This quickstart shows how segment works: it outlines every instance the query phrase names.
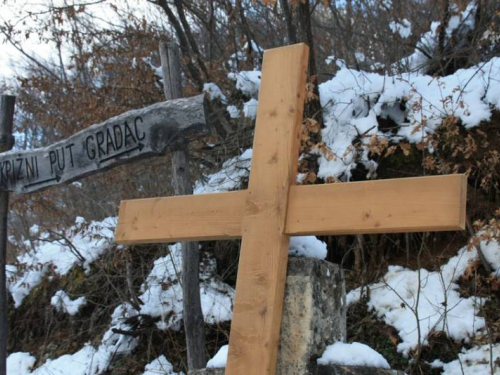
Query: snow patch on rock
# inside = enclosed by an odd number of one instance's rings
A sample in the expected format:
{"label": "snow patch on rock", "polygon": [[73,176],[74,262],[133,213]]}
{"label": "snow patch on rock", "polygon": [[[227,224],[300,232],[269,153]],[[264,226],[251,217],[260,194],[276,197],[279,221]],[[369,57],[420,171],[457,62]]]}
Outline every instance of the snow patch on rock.
{"label": "snow patch on rock", "polygon": [[299,236],[295,237],[291,237],[290,240],[289,255],[292,256],[321,259],[325,259],[327,255],[327,246],[325,242],[319,240],[314,236]]}
{"label": "snow patch on rock", "polygon": [[365,366],[390,369],[390,365],[384,357],[372,348],[364,344],[355,342],[351,343],[336,342],[335,344],[328,346],[322,355],[317,361],[318,364],[323,365],[334,364],[352,366]]}

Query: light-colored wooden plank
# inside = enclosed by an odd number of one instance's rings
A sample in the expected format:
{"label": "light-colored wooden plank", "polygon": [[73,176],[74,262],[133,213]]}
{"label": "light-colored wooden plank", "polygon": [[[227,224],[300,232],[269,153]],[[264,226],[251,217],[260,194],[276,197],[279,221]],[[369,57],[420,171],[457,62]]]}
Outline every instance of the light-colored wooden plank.
{"label": "light-colored wooden plank", "polygon": [[[306,186],[290,186],[288,209],[285,233],[290,236],[301,235],[329,235],[375,233],[421,232],[427,231],[460,230],[465,228],[466,187],[467,181],[466,175],[449,175],[443,176],[422,177]],[[204,240],[227,239],[241,237],[241,228],[247,191],[198,195],[191,197],[175,197],[129,200],[121,203],[116,239],[116,243],[131,244],[173,242],[188,240]]]}
{"label": "light-colored wooden plank", "polygon": [[465,216],[467,179],[465,175],[440,176],[394,179],[309,186],[295,186],[290,191],[286,233],[290,235],[329,235],[375,233],[419,232],[460,230],[465,228]]}
{"label": "light-colored wooden plank", "polygon": [[136,244],[174,242],[186,240],[207,240],[236,238],[241,236],[241,225],[245,203],[246,191],[239,191],[226,193],[171,197],[129,200],[121,201],[118,224],[116,230],[115,242],[122,244]]}
{"label": "light-colored wooden plank", "polygon": [[242,242],[229,344],[229,351],[226,371],[226,375],[275,375],[280,331],[289,242],[289,236],[284,235],[289,187],[294,183],[296,177],[299,146],[299,136],[304,104],[308,51],[308,46],[300,44],[266,51],[264,55],[251,170],[242,225]]}

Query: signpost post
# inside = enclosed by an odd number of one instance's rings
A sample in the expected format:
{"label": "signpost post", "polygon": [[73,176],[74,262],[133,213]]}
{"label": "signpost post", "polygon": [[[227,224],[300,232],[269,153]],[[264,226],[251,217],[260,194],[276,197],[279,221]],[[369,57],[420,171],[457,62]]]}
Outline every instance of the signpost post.
{"label": "signpost post", "polygon": [[[0,188],[0,375],[6,375],[7,343],[7,298],[6,275],[7,241],[8,234],[7,229],[9,206],[9,192]],[[2,95],[0,103],[0,152],[4,152],[10,150],[14,144],[14,140],[12,134],[15,103],[15,96]]]}
{"label": "signpost post", "polygon": [[[200,297],[199,268],[199,242],[182,242],[182,278],[183,300],[183,316],[187,350],[188,370],[204,368],[206,364],[205,343],[205,329]],[[160,52],[165,98],[170,100],[183,97],[179,48],[175,43],[165,43],[160,45]],[[172,169],[174,190],[176,195],[193,195],[193,190],[190,175],[188,144],[186,139],[181,139],[169,148],[172,161]]]}
{"label": "signpost post", "polygon": [[122,201],[116,235],[116,243],[130,244],[242,238],[242,242],[226,375],[275,375],[290,236],[459,230],[465,227],[466,179],[465,175],[456,175],[306,186],[295,186],[299,148],[299,138],[304,102],[308,52],[307,45],[300,44],[266,51],[264,57],[250,178],[248,190],[227,193]]}

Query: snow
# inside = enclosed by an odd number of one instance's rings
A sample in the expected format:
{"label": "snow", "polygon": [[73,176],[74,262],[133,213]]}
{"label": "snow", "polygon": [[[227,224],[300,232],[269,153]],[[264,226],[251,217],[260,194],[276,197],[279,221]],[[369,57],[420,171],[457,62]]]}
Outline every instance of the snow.
{"label": "snow", "polygon": [[35,224],[31,226],[29,230],[29,234],[32,236],[34,236],[38,234],[40,230],[40,229],[39,225]]}
{"label": "snow", "polygon": [[222,169],[218,172],[205,177],[204,181],[197,181],[194,188],[194,194],[202,194],[220,192],[235,190],[239,190],[244,180],[248,179],[250,168],[252,152],[252,149],[246,149],[240,156],[230,159],[223,163]]}
{"label": "snow", "polygon": [[252,71],[248,71],[234,72],[228,74],[228,78],[236,82],[236,88],[242,92],[242,93],[250,98],[256,98],[258,94],[261,80],[261,72],[256,70]]}
{"label": "snow", "polygon": [[[467,298],[461,297],[458,291],[459,287],[456,281],[463,275],[471,261],[477,258],[476,248],[469,251],[465,246],[438,271],[433,272],[422,269],[415,271],[398,266],[390,266],[382,281],[368,286],[370,290],[369,296],[368,307],[376,312],[377,316],[387,324],[395,327],[402,341],[396,348],[406,356],[420,343],[426,346],[429,335],[434,331],[445,331],[449,337],[458,342],[468,342],[471,337],[479,334],[486,324],[483,317],[478,316],[479,309],[484,301],[474,296]],[[348,293],[347,300],[351,303],[360,298],[360,289]],[[420,325],[420,338],[418,331]]]}
{"label": "snow", "polygon": [[[244,44],[242,49],[231,55],[228,61],[228,66],[233,70],[238,70],[239,62],[243,62],[248,60],[248,55],[249,47],[248,42]],[[251,48],[253,57],[252,61],[254,66],[258,66],[260,62],[260,59],[264,51],[256,42],[252,40],[251,43]]]}
{"label": "snow", "polygon": [[327,255],[327,246],[324,242],[319,240],[314,236],[299,236],[295,237],[291,237],[290,242],[289,255],[293,256],[309,258],[325,259]]}
{"label": "snow", "polygon": [[83,296],[73,300],[69,297],[67,293],[61,290],[58,290],[51,299],[51,305],[55,307],[57,311],[65,312],[72,316],[77,314],[79,312],[80,308],[84,306],[87,302],[85,296]]}
{"label": "snow", "polygon": [[[425,73],[428,68],[429,56],[433,56],[438,42],[438,31],[441,24],[440,22],[432,22],[430,31],[423,34],[418,42],[414,53],[404,59],[394,66],[396,69],[398,65],[404,66],[406,71]],[[454,32],[459,36],[464,36],[465,33],[474,27],[474,17],[477,9],[475,1],[471,1],[463,12],[451,16],[445,31],[446,40],[450,38]]]}
{"label": "snow", "polygon": [[257,115],[258,102],[257,100],[252,98],[249,101],[244,103],[243,112],[245,117],[252,119],[255,119]]}
{"label": "snow", "polygon": [[173,367],[171,363],[164,357],[166,356],[161,355],[146,366],[143,375],[180,375],[184,373],[177,373],[173,371]]}
{"label": "snow", "polygon": [[438,360],[434,361],[431,365],[435,368],[443,368],[442,375],[450,375],[461,374],[465,375],[488,374],[492,374],[490,364],[491,362],[493,365],[493,373],[496,374],[500,373],[500,344],[490,346],[486,345],[479,347],[477,346],[467,350],[463,349],[461,353],[457,354],[460,358],[448,363],[444,363]]}
{"label": "snow", "polygon": [[322,355],[316,362],[321,365],[333,364],[353,366],[366,366],[389,369],[390,365],[384,357],[375,350],[364,344],[355,342],[349,343],[336,342],[335,344],[328,346]]}
{"label": "snow", "polygon": [[[465,128],[470,129],[491,118],[493,109],[500,110],[500,85],[497,80],[500,75],[500,58],[496,57],[479,65],[466,69],[462,69],[449,76],[437,77],[423,74],[428,58],[419,50],[424,50],[431,53],[437,42],[437,30],[440,22],[433,22],[431,26],[431,30],[423,35],[414,54],[404,59],[410,73],[396,74],[381,74],[349,69],[344,62],[332,56],[327,57],[327,63],[335,62],[340,68],[332,79],[319,85],[319,89],[325,127],[322,131],[322,138],[330,152],[324,154],[318,150],[312,152],[319,155],[318,178],[348,181],[352,178],[352,171],[360,164],[367,169],[367,178],[375,178],[378,165],[369,155],[369,143],[377,139],[384,139],[393,144],[397,144],[404,140],[414,143],[422,142],[442,124],[443,120],[451,116],[457,117]],[[243,106],[244,117],[255,118],[258,93],[261,75],[259,70],[229,73],[228,77],[236,82],[237,89],[250,98]],[[455,32],[464,33],[474,25],[475,6],[472,1],[463,12],[457,13],[446,29],[448,37]],[[411,23],[404,18],[400,23],[394,22],[389,25],[403,37],[409,36],[411,31]],[[395,134],[385,132],[379,128],[378,118],[390,118],[396,123]],[[365,57],[358,54],[357,58],[363,61]],[[353,143],[361,141],[361,148]]]}
{"label": "snow", "polygon": [[[39,240],[34,242],[35,246],[34,250],[18,256],[17,260],[24,270],[21,274],[8,275],[8,289],[14,300],[16,308],[20,306],[23,300],[33,288],[39,285],[46,273],[52,269],[60,276],[66,275],[73,266],[78,264],[82,266],[87,273],[90,269],[90,265],[110,246],[114,238],[114,229],[116,225],[116,218],[112,217],[99,221],[93,221],[86,227],[86,221],[79,217],[75,221],[75,225],[66,231],[59,241],[48,242],[49,233],[42,233]],[[78,251],[85,260],[79,259],[74,249]]]}
{"label": "snow", "polygon": [[[489,61],[471,68],[459,70],[452,75],[439,78],[425,75],[405,74],[394,76],[370,73],[343,68],[338,71],[335,77],[319,86],[320,97],[324,112],[325,127],[322,132],[323,141],[333,153],[333,158],[320,153],[318,177],[325,179],[332,177],[350,181],[352,171],[360,162],[370,171],[378,166],[370,159],[368,154],[371,137],[376,136],[397,143],[404,140],[414,143],[422,142],[428,134],[432,134],[445,118],[454,116],[460,119],[464,128],[471,128],[490,118],[494,108],[500,109],[500,85],[496,84],[497,78],[500,74],[500,58],[494,58]],[[391,118],[398,126],[396,134],[386,133],[380,130],[377,118]],[[353,142],[361,138],[362,144],[361,151],[354,147]]]}
{"label": "snow", "polygon": [[[180,330],[183,316],[183,299],[182,286],[179,282],[182,276],[182,250],[180,244],[169,246],[170,254],[156,260],[152,269],[145,282],[141,287],[141,294],[139,298],[144,302],[139,313],[162,318],[157,323],[158,328],[164,330],[169,329]],[[234,288],[216,279],[216,260],[207,256],[200,265],[200,293],[203,316],[207,323],[212,324],[231,320],[234,295]]]}
{"label": "snow", "polygon": [[226,97],[222,92],[218,85],[214,83],[205,83],[203,87],[203,91],[208,94],[208,95],[211,101],[212,100],[220,99],[222,103],[228,102]]}
{"label": "snow", "polygon": [[494,269],[493,276],[497,277],[500,276],[499,272],[500,270],[500,247],[498,241],[495,239],[488,241],[484,240],[480,241],[479,245],[487,261],[492,267]]}
{"label": "snow", "polygon": [[131,308],[120,304],[115,310],[112,315],[112,326],[103,336],[102,342],[97,349],[88,343],[80,350],[72,354],[68,354],[61,356],[56,359],[49,359],[33,372],[29,372],[30,368],[36,360],[27,353],[14,353],[9,356],[12,360],[14,371],[9,370],[9,375],[19,375],[18,371],[25,371],[19,374],[33,375],[42,375],[46,374],[65,375],[71,372],[71,375],[97,375],[105,373],[113,360],[118,355],[124,355],[129,353],[137,346],[138,340],[131,336],[114,333],[112,329],[130,330],[130,327],[122,322],[124,311],[127,318]]}
{"label": "snow", "polygon": [[361,63],[366,61],[366,57],[362,52],[356,51],[355,53],[355,57],[357,61]]}
{"label": "snow", "polygon": [[347,293],[346,298],[346,304],[348,308],[351,304],[359,302],[362,296],[366,296],[366,293],[362,293],[362,292],[361,288],[356,288]]}
{"label": "snow", "polygon": [[227,345],[223,345],[219,350],[214,357],[207,362],[207,368],[225,368],[226,366],[229,346]]}
{"label": "snow", "polygon": [[30,372],[36,361],[35,357],[31,356],[29,353],[23,352],[18,352],[10,354],[7,358],[7,375],[28,375],[32,372]]}
{"label": "snow", "polygon": [[392,21],[389,23],[389,27],[393,33],[398,33],[401,37],[401,38],[405,39],[411,36],[411,22],[406,19],[403,19],[401,23],[395,22],[397,21]]}
{"label": "snow", "polygon": [[64,375],[68,373],[68,369],[71,369],[71,375],[78,375],[99,374],[104,372],[100,370],[99,361],[94,361],[94,357],[96,356],[96,350],[91,346],[87,344],[84,348],[73,354],[69,354],[61,356],[55,360],[49,359],[40,367],[31,373],[34,375],[51,374],[56,375]]}
{"label": "snow", "polygon": [[232,119],[235,119],[240,117],[240,110],[234,105],[230,105],[226,107],[229,114]]}
{"label": "snow", "polygon": [[[144,302],[140,312],[127,302],[116,307],[111,316],[111,326],[103,335],[101,344],[96,348],[89,344],[73,354],[67,354],[55,359],[49,359],[33,372],[29,372],[36,360],[27,353],[14,353],[10,356],[9,365],[13,370],[8,374],[67,374],[70,368],[72,375],[97,375],[105,373],[113,360],[118,355],[127,355],[138,346],[138,339],[133,336],[120,334],[113,331],[129,331],[133,328],[125,322],[132,318],[141,319],[140,314],[147,314],[154,317],[158,316],[162,318],[157,324],[160,329],[179,329],[181,324],[183,305],[182,290],[179,280],[182,275],[182,253],[180,244],[170,246],[170,254],[155,261],[153,269],[142,286],[139,298]],[[201,263],[201,286],[200,290],[203,315],[207,323],[215,323],[230,320],[232,315],[232,306],[234,295],[233,288],[215,279],[216,263],[214,259],[207,256]],[[70,314],[76,314],[84,299],[80,298],[72,301],[64,291],[58,291],[52,299],[51,303],[59,309],[63,309]],[[164,357],[160,357],[146,367],[146,374],[151,374],[162,369],[169,369],[167,374],[176,374]],[[110,230],[101,227],[101,231]]]}

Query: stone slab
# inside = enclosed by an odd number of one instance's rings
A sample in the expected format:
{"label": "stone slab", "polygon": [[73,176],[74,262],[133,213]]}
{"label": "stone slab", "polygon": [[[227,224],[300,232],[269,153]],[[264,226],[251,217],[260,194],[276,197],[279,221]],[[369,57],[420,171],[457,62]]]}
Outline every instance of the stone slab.
{"label": "stone slab", "polygon": [[[322,355],[327,346],[337,341],[346,341],[346,314],[345,291],[342,272],[338,265],[322,260],[306,258],[296,258],[290,257],[288,264],[282,326],[278,358],[277,375],[405,375],[401,371],[359,366],[321,365],[316,364],[317,358]],[[190,371],[189,375],[224,375],[226,369],[220,368],[212,368]]]}
{"label": "stone slab", "polygon": [[288,265],[280,342],[278,356],[277,375],[301,375],[308,372],[322,354],[328,345],[338,341],[346,341],[346,313],[345,290],[343,279],[343,274],[338,265],[323,260],[307,258],[298,258],[290,257]]}
{"label": "stone slab", "polygon": [[405,375],[405,373],[401,371],[397,370],[377,368],[372,367],[356,366],[330,365],[318,365],[313,373],[315,375]]}
{"label": "stone slab", "polygon": [[[346,313],[345,290],[343,279],[343,274],[338,265],[318,259],[290,257],[288,264],[278,358],[277,375],[302,375],[314,372],[317,358],[322,355],[327,346],[337,341],[346,341]],[[206,374],[214,374],[223,373],[223,370],[209,369]],[[193,372],[193,374],[204,374],[203,372]]]}
{"label": "stone slab", "polygon": [[[320,365],[322,366],[317,366],[310,372],[303,373],[300,375],[404,375],[405,373],[398,370],[384,369],[371,367],[357,366],[328,365],[327,365]],[[205,369],[192,371],[188,375],[224,375],[226,370],[222,368]]]}

